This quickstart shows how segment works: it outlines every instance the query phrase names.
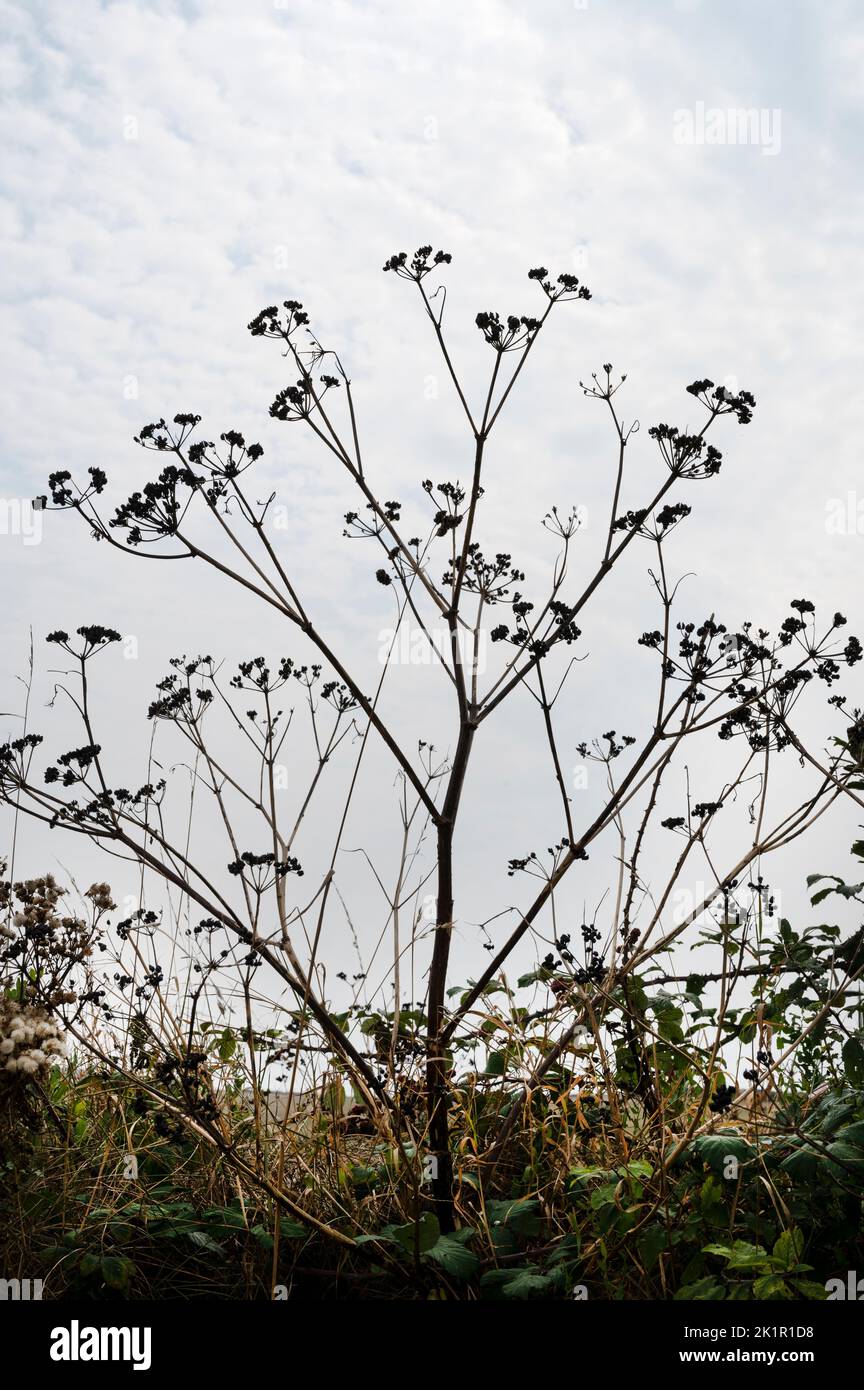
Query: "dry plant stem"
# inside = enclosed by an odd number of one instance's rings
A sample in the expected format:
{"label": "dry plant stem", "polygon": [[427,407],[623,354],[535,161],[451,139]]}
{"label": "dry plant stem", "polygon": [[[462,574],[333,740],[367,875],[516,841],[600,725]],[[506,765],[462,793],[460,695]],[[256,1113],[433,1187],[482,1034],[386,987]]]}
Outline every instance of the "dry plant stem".
{"label": "dry plant stem", "polygon": [[[600,990],[585,997],[575,1019],[549,1045],[524,1089],[525,1096],[567,1049],[586,1015],[602,1061],[610,1105],[616,1106],[611,1070],[602,1035],[606,1008],[619,1007],[622,993],[625,1013],[632,1019],[631,977],[649,963],[656,969],[659,954],[668,949],[722,891],[722,885],[760,857],[804,832],[846,788],[835,764],[827,770],[787,732],[797,749],[823,777],[818,792],[767,833],[765,829],[771,738],[786,727],[783,697],[772,650],[759,650],[749,667],[741,657],[738,669],[756,684],[740,699],[744,675],[731,686],[714,647],[709,661],[705,655],[717,631],[712,615],[700,630],[690,665],[684,642],[678,664],[671,654],[671,611],[678,585],[669,585],[663,549],[663,534],[668,523],[654,517],[672,487],[682,480],[708,477],[713,470],[711,446],[706,461],[687,471],[688,460],[700,457],[705,436],[720,415],[733,413],[746,424],[748,393],[740,393],[734,401],[720,387],[709,401],[704,383],[688,388],[708,410],[708,420],[697,434],[688,436],[683,455],[670,444],[661,445],[669,472],[659,486],[652,486],[650,499],[641,516],[649,517],[657,532],[631,524],[634,513],[618,518],[625,478],[626,447],[638,424],[626,429],[611,399],[617,390],[607,366],[605,388],[595,375],[596,390],[585,390],[607,404],[616,441],[609,524],[574,602],[562,602],[575,521],[564,524],[553,507],[555,522],[547,527],[564,542],[550,575],[552,592],[536,608],[526,602],[515,633],[502,629],[513,650],[501,673],[484,693],[478,687],[478,656],[484,605],[497,600],[479,576],[485,562],[475,540],[478,531],[488,441],[556,301],[576,295],[576,277],[561,276],[556,286],[545,280],[546,270],[531,271],[531,279],[539,280],[548,301],[540,319],[507,319],[508,338],[496,315],[478,316],[477,322],[495,353],[478,409],[471,408],[443,332],[444,292],[428,295],[423,279],[432,268],[423,254],[409,266],[404,256],[393,258],[387,267],[415,282],[471,436],[473,457],[467,509],[462,513],[463,488],[451,488],[440,536],[450,535],[443,549],[449,552],[449,575],[439,583],[432,581],[427,562],[434,526],[426,542],[406,540],[402,535],[398,503],[383,502],[370,481],[361,453],[360,436],[351,384],[338,356],[325,348],[310,333],[311,347],[300,348],[295,327],[309,322],[294,301],[286,301],[287,321],[275,310],[265,310],[251,326],[255,332],[275,339],[301,375],[299,398],[294,388],[281,393],[271,412],[279,419],[303,420],[316,441],[355,485],[373,521],[356,527],[356,534],[374,538],[389,568],[377,574],[382,583],[392,585],[398,614],[396,634],[409,611],[453,685],[453,751],[447,769],[433,769],[430,755],[411,755],[378,705],[384,675],[373,698],[366,695],[362,678],[349,672],[315,623],[264,527],[272,497],[256,504],[237,480],[249,463],[230,467],[217,455],[222,473],[213,464],[209,476],[214,485],[206,487],[207,446],[186,447],[186,422],[198,417],[177,416],[182,433],[154,440],[153,425],[142,431],[139,441],[175,457],[186,476],[181,480],[190,493],[184,501],[169,482],[166,529],[145,529],[146,542],[168,538],[183,551],[159,557],[138,551],[145,558],[196,558],[289,621],[335,672],[365,719],[360,750],[339,825],[330,865],[310,903],[289,908],[285,879],[276,874],[272,884],[240,874],[248,929],[241,908],[235,912],[207,875],[192,863],[188,829],[185,846],[176,846],[166,831],[160,804],[145,799],[144,819],[114,806],[98,755],[93,761],[98,793],[105,798],[109,823],[82,823],[68,826],[116,852],[128,851],[143,868],[160,876],[170,895],[179,890],[181,904],[197,903],[241,943],[251,944],[258,955],[293,992],[300,1004],[291,1080],[292,1096],[302,1060],[317,1048],[316,1027],[369,1106],[385,1114],[397,1146],[402,1150],[400,1102],[389,1092],[398,1090],[397,1056],[401,1037],[401,910],[413,875],[412,826],[418,814],[435,833],[436,910],[426,996],[425,1085],[426,1138],[437,1167],[433,1181],[433,1202],[443,1233],[454,1226],[453,1188],[449,1113],[452,1102],[450,1050],[460,1026],[468,1020],[489,984],[501,973],[525,935],[535,931],[540,915],[549,907],[555,939],[561,902],[555,897],[564,877],[607,829],[617,834],[617,875],[611,931],[611,957]],[[454,855],[459,814],[479,724],[522,684],[540,708],[566,834],[544,884],[460,1004],[448,1017],[446,999],[455,908]],[[573,640],[574,622],[641,531],[656,543],[657,570],[650,573],[662,610],[662,633],[645,634],[661,656],[659,690],[643,745],[623,778],[611,776],[611,751],[606,761],[608,793],[601,811],[581,833],[575,826],[553,722],[553,711],[573,663],[569,664],[554,697],[542,663],[559,648]],[[389,1030],[389,1085],[379,1080],[372,1065],[351,1040],[351,1025],[343,1029],[332,1019],[326,996],[321,946],[332,891],[343,904],[353,933],[350,913],[336,881],[337,859],[370,729],[374,731],[397,766],[400,783],[401,836],[395,886],[385,897],[389,913],[381,934],[392,931],[393,960],[389,976],[394,989],[392,1026]],[[639,938],[632,926],[644,903],[654,899],[639,870],[648,828],[656,809],[661,782],[686,739],[738,718],[751,730],[754,709],[763,722],[766,734],[761,777],[761,793],[750,850],[687,920],[664,932],[661,923],[673,886],[694,848],[703,849],[710,865],[706,838],[714,812],[687,818],[686,843],[646,930]],[[267,735],[253,738],[231,711],[254,753],[258,774],[257,794],[245,791],[241,779],[231,776],[209,750],[198,724],[182,729],[196,750],[192,789],[206,784],[215,798],[225,834],[236,862],[240,862],[240,838],[232,823],[229,801],[232,791],[243,799],[243,809],[263,818],[274,864],[287,858],[328,761],[358,719],[340,732],[340,715],[328,739],[320,737],[311,693],[309,699],[317,765],[289,836],[278,827],[275,768],[282,742],[274,733],[275,716],[266,697]],[[251,967],[242,976],[243,1000],[256,1123],[257,1167],[263,1168],[260,1080],[254,1042]],[[24,776],[13,800],[16,815],[28,797],[28,812],[49,823],[63,811],[63,801],[31,786]],[[93,532],[125,553],[137,543],[130,528],[127,545],[120,545],[98,513],[90,497],[101,490],[94,477],[94,491],[81,492],[71,503]],[[193,539],[194,498],[202,499],[205,520],[215,527],[219,544],[228,546],[227,559]],[[439,653],[419,604],[427,601],[448,628],[449,654]],[[81,702],[76,702],[91,746],[96,742],[89,709],[86,664],[80,657]],[[490,1153],[498,1159],[513,1127],[518,1107],[514,1106],[494,1132]],[[721,1022],[734,984],[746,972],[741,956],[730,980],[727,959],[721,974]],[[628,826],[625,818],[642,794],[647,798],[628,859]],[[814,659],[818,651],[809,638],[795,637],[804,653],[799,665],[784,673],[785,682]],[[722,790],[714,809],[724,805],[745,783],[749,760],[736,778]],[[327,356],[336,363],[339,379],[324,375],[317,386],[311,374]],[[705,1075],[704,1104],[719,1048],[719,1020]],[[470,676],[466,673],[460,638],[469,636],[474,654]],[[275,900],[278,932],[269,932],[270,888]],[[327,394],[341,383],[349,414],[331,404],[344,396]],[[471,594],[477,598],[473,623],[461,612]],[[190,1048],[200,992],[195,992],[189,1035]],[[798,695],[794,680],[786,691],[790,709]],[[672,680],[683,682],[680,695],[671,698]],[[367,857],[376,879],[392,882],[387,871],[380,875]],[[420,1210],[414,1163],[414,1207]],[[92,796],[95,790],[82,774],[80,781]],[[439,252],[434,266],[450,258]],[[498,338],[489,328],[490,320],[498,326]],[[287,403],[302,400],[293,412]],[[536,673],[538,696],[530,678]],[[278,945],[268,939],[278,934]]]}
{"label": "dry plant stem", "polygon": [[[386,1106],[390,1103],[386,1090],[342,1030],[335,1024],[321,1004],[308,993],[308,985],[303,979],[296,979],[267,944],[259,942],[257,948],[261,956],[306,1004],[318,1024],[349,1065],[361,1090],[367,1095],[371,1104],[373,1095]],[[121,829],[99,831],[92,829],[78,831],[99,840],[105,839],[121,844],[132,852],[139,862],[144,863],[160,877],[185,892],[207,913],[243,938],[244,927],[233,914],[230,907],[212,887],[213,898],[209,898],[177,870],[161,860],[144,844],[134,839]],[[183,862],[183,856],[163,843],[173,857],[180,861],[187,874],[194,867]],[[28,808],[29,814],[46,821],[51,819]],[[152,829],[149,837],[162,843],[157,833]]]}
{"label": "dry plant stem", "polygon": [[353,1251],[358,1249],[353,1238],[322,1221],[298,1205],[275,1184],[244,1161],[221,1135],[185,1112],[175,1101],[141,1078],[126,1071],[121,1065],[109,1058],[87,1036],[70,1027],[71,1033],[87,1052],[136,1089],[145,1091],[159,1101],[160,1105],[200,1139],[217,1150],[235,1170],[264,1191],[294,1216],[315,1231],[340,1245]]}
{"label": "dry plant stem", "polygon": [[699,1120],[709,1099],[713,1075],[720,1044],[722,1029],[731,996],[727,966],[729,957],[727,951],[728,939],[724,933],[723,954],[723,970],[720,997],[714,1039],[707,1067],[707,1076],[704,1088],[684,1135],[674,1146],[668,1157],[664,1157],[663,1169],[667,1169],[688,1146],[698,1126]]}
{"label": "dry plant stem", "polygon": [[[664,936],[662,941],[638,956],[633,956],[616,971],[614,981],[615,985],[626,984],[627,977],[643,959],[652,959],[669,942],[675,939],[705,912],[721,891],[719,886],[678,926]],[[568,1046],[584,1023],[585,1009],[579,1009],[570,1025],[537,1065],[522,1091],[523,1104],[545,1074],[566,1051]],[[514,1102],[496,1134],[487,1158],[491,1161],[490,1174],[494,1173],[518,1118],[519,1102]],[[737,876],[766,849],[756,844],[735,866],[723,881],[729,881]],[[796,826],[788,832],[788,839],[793,839],[802,832],[802,827]],[[608,984],[606,989],[597,995],[597,1005],[602,1005],[604,995],[609,998]],[[704,1099],[707,1100],[711,1068],[705,1071],[706,1083]],[[724,970],[719,978],[728,979],[728,971]],[[665,897],[672,890],[669,884]],[[464,1009],[471,1006],[467,1001]],[[715,1042],[714,1056],[718,1047]]]}

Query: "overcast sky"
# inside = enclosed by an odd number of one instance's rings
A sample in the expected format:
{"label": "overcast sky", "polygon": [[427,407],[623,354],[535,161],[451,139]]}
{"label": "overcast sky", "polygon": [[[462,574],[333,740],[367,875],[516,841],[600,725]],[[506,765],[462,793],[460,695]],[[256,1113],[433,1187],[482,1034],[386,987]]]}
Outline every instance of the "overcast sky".
{"label": "overcast sky", "polygon": [[[149,461],[131,442],[142,423],[179,410],[200,412],[209,439],[232,427],[265,445],[259,493],[274,490],[287,522],[278,538],[312,610],[371,689],[393,597],[374,581],[379,556],[340,537],[351,490],[310,435],[267,418],[272,396],[291,379],[275,345],[250,338],[245,325],[261,306],[297,296],[352,377],[370,478],[421,518],[419,480],[469,478],[472,446],[411,287],[380,272],[386,255],[428,241],[451,252],[445,325],[475,400],[492,359],[472,321],[479,308],[533,314],[542,302],[525,272],[537,263],[581,276],[594,299],[561,308],[549,322],[491,444],[481,536],[489,550],[511,550],[540,594],[555,552],[539,523],[551,504],[586,506],[586,574],[608,510],[615,445],[598,403],[584,400],[577,383],[607,360],[629,375],[620,408],[643,426],[632,446],[624,506],[639,506],[661,469],[646,427],[661,420],[692,425],[698,415],[683,386],[702,375],[755,393],[757,414],[746,430],[722,421],[720,478],[679,492],[694,513],[674,539],[674,573],[689,573],[679,616],[778,625],[797,596],[864,628],[861,577],[864,513],[858,416],[864,349],[860,286],[864,16],[853,2],[640,0],[329,3],[325,0],[61,5],[2,4],[3,163],[0,186],[4,320],[2,338],[2,710],[20,711],[31,625],[38,663],[31,722],[60,746],[45,634],[101,621],[137,639],[135,660],[115,651],[100,659],[99,721],[119,781],[133,782],[147,744],[146,702],[172,654],[205,651],[224,658],[312,654],[241,595],[184,565],[146,565],[89,542],[70,516],[46,514],[39,537],[14,524],[15,504],[44,491],[48,472],[104,467],[119,497],[144,481]],[[558,840],[563,829],[535,709],[520,693],[485,730],[464,802],[465,838],[457,862],[457,938],[466,973],[485,962],[474,923],[528,897],[506,874],[506,860]],[[635,547],[585,627],[584,653],[559,717],[569,775],[578,765],[575,743],[606,731],[643,732],[653,670],[635,638],[657,622],[644,551]],[[408,744],[424,736],[452,749],[450,690],[416,667],[394,672],[389,713]],[[392,765],[378,758],[345,845],[370,847],[386,877],[397,824]],[[845,810],[784,861],[783,894],[800,901],[803,873],[821,868],[845,872],[856,820]],[[82,879],[116,876],[87,847],[21,830],[20,870],[63,865]],[[376,938],[383,906],[369,874],[354,860],[344,868],[345,901],[361,934]],[[612,842],[568,897],[568,913],[589,912],[615,871]],[[344,917],[334,917],[327,949],[331,970],[351,968]],[[311,873],[330,847],[326,813],[299,850]],[[724,766],[704,755],[699,791],[711,797]],[[738,109],[756,112],[748,144],[735,139]]]}

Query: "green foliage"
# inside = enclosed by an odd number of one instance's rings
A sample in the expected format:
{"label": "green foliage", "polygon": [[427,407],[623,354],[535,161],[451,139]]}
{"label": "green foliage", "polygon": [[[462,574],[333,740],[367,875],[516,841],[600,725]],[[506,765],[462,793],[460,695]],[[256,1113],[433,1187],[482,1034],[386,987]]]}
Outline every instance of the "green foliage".
{"label": "green foliage", "polygon": [[[258,1126],[247,1102],[249,1048],[262,1060],[276,1044],[278,1032],[205,1024],[193,1042],[209,1069],[195,1074],[195,1100],[217,1079],[223,1099],[224,1150],[181,1122],[184,1093],[173,1071],[167,1084],[174,1108],[166,1116],[151,1092],[159,1054],[154,1035],[136,1018],[134,1080],[84,1066],[54,1067],[20,1115],[9,1107],[0,1142],[3,1261],[47,1277],[53,1295],[105,1300],[157,1297],[270,1298],[275,1284],[304,1296],[350,1296],[541,1301],[574,1297],[713,1301],[822,1299],[827,1279],[864,1243],[864,1019],[857,987],[835,998],[837,969],[857,961],[858,942],[830,922],[797,929],[784,917],[750,942],[752,998],[727,1011],[721,1027],[722,1066],[704,1043],[717,1029],[717,982],[693,972],[665,990],[636,975],[614,990],[603,1024],[613,1038],[604,1073],[590,1032],[551,1065],[526,1096],[522,1080],[547,1042],[544,1009],[522,1004],[504,981],[487,985],[481,1018],[451,1040],[451,1057],[465,1056],[452,1090],[451,1144],[455,1168],[456,1230],[443,1229],[424,1169],[424,1115],[414,1090],[403,1096],[412,1127],[399,1140],[370,1121],[364,1100],[355,1125],[345,1066],[328,1056],[311,1113],[285,1127]],[[771,1101],[767,1115],[716,1102],[742,1073],[733,1069],[735,1049],[746,1059],[761,1051],[755,1088]],[[394,1014],[358,1007],[356,1033],[378,1058],[390,1060]],[[396,1022],[400,1057],[417,1056],[426,1017],[406,1006]],[[546,965],[519,978],[517,989],[544,994],[556,971]],[[860,889],[833,878],[815,897],[850,902]],[[738,950],[739,927],[730,923],[706,934],[725,951]],[[496,1168],[481,1159],[504,1124],[510,1132]],[[789,1062],[777,1064],[782,1048],[797,1037]],[[136,1174],[121,1176],[130,1150],[136,1159]]]}

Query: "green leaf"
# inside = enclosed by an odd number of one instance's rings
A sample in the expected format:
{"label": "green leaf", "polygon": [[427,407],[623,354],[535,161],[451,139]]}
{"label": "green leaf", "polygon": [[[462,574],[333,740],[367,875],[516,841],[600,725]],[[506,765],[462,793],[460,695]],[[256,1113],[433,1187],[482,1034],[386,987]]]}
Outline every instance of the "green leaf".
{"label": "green leaf", "polygon": [[545,1295],[553,1296],[565,1288],[569,1281],[566,1273],[562,1268],[545,1271],[535,1265],[527,1265],[520,1269],[492,1269],[483,1274],[480,1283],[482,1291],[504,1299],[520,1299],[524,1300]]}
{"label": "green leaf", "polygon": [[834,890],[831,888],[823,888],[811,897],[811,905],[817,905],[827,898]]}
{"label": "green leaf", "polygon": [[843,879],[835,875],[817,875],[811,876],[813,883],[821,879],[830,879],[835,886],[824,888],[811,897],[811,905],[817,905],[829,895],[835,893],[844,898],[849,899],[856,898],[864,888],[864,882],[856,885],[847,885]]}
{"label": "green leaf", "polygon": [[837,1133],[837,1139],[864,1148],[864,1121],[857,1121],[851,1124],[843,1126]]}
{"label": "green leaf", "polygon": [[618,1186],[617,1182],[612,1182],[593,1190],[589,1200],[589,1204],[592,1210],[597,1211],[604,1207],[611,1205],[615,1205],[615,1196]]}
{"label": "green leaf", "polygon": [[855,1103],[835,1096],[831,1096],[824,1099],[813,1113],[812,1119],[807,1125],[808,1130],[816,1126],[822,1134],[830,1135],[855,1113]]}
{"label": "green leaf", "polygon": [[651,1164],[645,1160],[640,1159],[629,1162],[617,1171],[623,1175],[628,1175],[641,1178],[650,1178],[653,1172],[653,1168]]}
{"label": "green leaf", "polygon": [[735,1241],[731,1247],[716,1244],[703,1247],[703,1252],[718,1255],[728,1260],[728,1270],[740,1270],[766,1268],[769,1263],[769,1257],[764,1248],[744,1241]]}
{"label": "green leaf", "polygon": [[440,1238],[440,1229],[437,1217],[431,1212],[425,1212],[417,1223],[410,1222],[404,1225],[389,1225],[382,1229],[382,1235],[390,1236],[411,1256],[414,1252],[419,1231],[419,1248],[421,1253],[429,1252]]}
{"label": "green leaf", "polygon": [[216,1229],[241,1230],[246,1231],[247,1223],[243,1211],[236,1206],[207,1209],[203,1214],[203,1219],[208,1226]]}
{"label": "green leaf", "polygon": [[436,1242],[425,1252],[427,1257],[438,1265],[450,1276],[461,1281],[469,1280],[476,1272],[479,1266],[479,1259],[475,1253],[466,1248],[464,1240],[469,1239],[475,1234],[469,1227],[465,1231],[439,1236]]}
{"label": "green leaf", "polygon": [[805,1299],[825,1301],[827,1297],[827,1291],[824,1285],[808,1280],[795,1278],[790,1281],[794,1289]]}
{"label": "green leaf", "polygon": [[827,1154],[839,1164],[854,1167],[864,1166],[864,1150],[853,1144],[846,1143],[842,1139],[838,1139],[827,1147]]}
{"label": "green leaf", "polygon": [[529,1267],[519,1271],[503,1285],[502,1292],[506,1298],[525,1299],[549,1291],[553,1286],[555,1282],[550,1274],[544,1274],[537,1269]]}
{"label": "green leaf", "polygon": [[656,1225],[647,1227],[639,1237],[637,1241],[638,1252],[646,1271],[650,1271],[658,1261],[660,1254],[668,1247],[668,1233],[662,1226]]}
{"label": "green leaf", "polygon": [[702,1187],[700,1197],[700,1208],[702,1216],[708,1224],[726,1226],[726,1213],[724,1185],[718,1178],[711,1174],[706,1179]]}
{"label": "green leaf", "polygon": [[348,1174],[349,1181],[356,1186],[367,1186],[373,1184],[382,1177],[382,1169],[370,1167],[365,1165],[353,1165]]}
{"label": "green leaf", "polygon": [[692,1147],[697,1157],[708,1164],[714,1173],[723,1175],[725,1162],[730,1156],[742,1164],[754,1159],[756,1152],[748,1142],[740,1136],[730,1133],[702,1136],[695,1140]]}
{"label": "green leaf", "polygon": [[520,976],[517,981],[517,987],[522,988],[535,983],[543,983],[554,977],[554,972],[546,967],[541,967],[536,970],[524,975]]}
{"label": "green leaf", "polygon": [[735,1241],[733,1248],[733,1254],[727,1266],[728,1270],[737,1270],[758,1269],[767,1267],[769,1263],[769,1257],[763,1247],[740,1241]]}
{"label": "green leaf", "polygon": [[506,1227],[515,1234],[529,1238],[537,1235],[540,1229],[541,1213],[539,1200],[532,1198],[512,1200],[492,1200],[487,1202],[486,1210],[490,1228]]}
{"label": "green leaf", "polygon": [[286,1239],[299,1239],[307,1237],[310,1233],[309,1228],[300,1222],[283,1216],[280,1220],[279,1231],[280,1229],[280,1237]]}
{"label": "green leaf", "polygon": [[92,1275],[101,1268],[102,1260],[100,1255],[87,1252],[80,1257],[78,1264],[79,1271],[83,1276],[88,1277]]}
{"label": "green leaf", "polygon": [[716,1280],[709,1276],[684,1286],[674,1294],[675,1301],[687,1300],[702,1301],[719,1301],[725,1299],[725,1289]]}
{"label": "green leaf", "polygon": [[108,1287],[117,1290],[124,1290],[127,1286],[131,1275],[135,1272],[136,1268],[132,1261],[122,1257],[106,1256],[101,1259],[101,1269],[103,1280]]}
{"label": "green leaf", "polygon": [[753,1295],[755,1299],[766,1300],[788,1299],[792,1297],[791,1292],[781,1275],[775,1273],[765,1275],[755,1280],[753,1284]]}
{"label": "green leaf", "polygon": [[780,1169],[796,1180],[808,1181],[815,1177],[820,1157],[818,1152],[808,1147],[801,1147],[789,1154],[780,1164]]}
{"label": "green leaf", "polygon": [[778,1238],[773,1247],[772,1253],[775,1259],[782,1262],[782,1268],[789,1270],[798,1264],[804,1248],[804,1237],[800,1229],[794,1228],[790,1230],[784,1230]]}
{"label": "green leaf", "polygon": [[206,1231],[199,1229],[191,1229],[186,1232],[191,1242],[199,1248],[207,1251],[211,1253],[222,1253],[223,1248],[221,1244],[217,1241]]}
{"label": "green leaf", "polygon": [[613,1170],[604,1168],[587,1166],[574,1166],[569,1171],[569,1176],[579,1188],[584,1188],[591,1179],[602,1179],[607,1181],[614,1176]]}
{"label": "green leaf", "polygon": [[269,1251],[273,1249],[274,1243],[273,1235],[262,1225],[257,1224],[250,1229],[252,1235],[264,1249]]}
{"label": "green leaf", "polygon": [[237,1048],[237,1042],[232,1029],[226,1027],[222,1032],[220,1036],[218,1048],[218,1054],[221,1061],[228,1061],[235,1055]]}
{"label": "green leaf", "polygon": [[864,1045],[859,1038],[852,1037],[846,1041],[842,1050],[842,1057],[846,1075],[851,1084],[857,1088],[864,1088]]}
{"label": "green leaf", "polygon": [[548,1256],[546,1262],[548,1266],[553,1266],[579,1260],[582,1248],[582,1238],[580,1232],[577,1230],[562,1238]]}

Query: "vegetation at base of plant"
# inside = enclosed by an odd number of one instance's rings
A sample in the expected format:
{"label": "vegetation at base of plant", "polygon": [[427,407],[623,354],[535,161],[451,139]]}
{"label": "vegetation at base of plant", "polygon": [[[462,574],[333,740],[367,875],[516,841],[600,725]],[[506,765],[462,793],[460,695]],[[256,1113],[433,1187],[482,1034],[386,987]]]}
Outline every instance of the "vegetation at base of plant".
{"label": "vegetation at base of plant", "polygon": [[[648,1113],[633,1084],[626,1050],[605,1069],[584,1045],[526,1099],[515,1081],[534,1023],[515,999],[535,982],[500,991],[480,1028],[454,1039],[454,1057],[490,1043],[490,1021],[508,1022],[505,1065],[454,1073],[452,1138],[458,1224],[445,1233],[437,1221],[423,1149],[396,1146],[374,1110],[353,1101],[337,1057],[325,1059],[318,1088],[277,1119],[270,1095],[250,1096],[242,1046],[228,1028],[204,1030],[186,1046],[195,1066],[172,1065],[143,1018],[129,1032],[127,1058],[97,1067],[81,1048],[36,1074],[9,1073],[0,1083],[0,1207],[3,1269],[45,1281],[45,1297],[90,1299],[330,1297],[531,1300],[570,1298],[818,1300],[863,1248],[864,1090],[860,1066],[864,1030],[850,1031],[841,1011],[823,1017],[784,1070],[763,1049],[769,1022],[775,1049],[800,1024],[767,1006],[773,946],[766,943],[766,971],[752,985],[761,1000],[760,1073],[766,1080],[749,1107],[706,1108],[699,1071],[652,1049],[664,1112]],[[808,988],[797,991],[796,1006],[817,1020],[836,935],[797,933],[784,921],[776,938],[787,952],[808,940]],[[676,1004],[675,1034],[692,1035],[703,1009],[701,981],[688,978]],[[492,1121],[512,1110],[518,1119],[495,1166],[483,1160],[483,1138]],[[261,1061],[281,1040],[272,1029],[253,1038]],[[680,1140],[696,1116],[703,1121],[682,1150]],[[854,992],[843,1007],[852,1018],[861,1007]],[[728,1085],[718,1071],[713,1092]],[[24,991],[39,996],[34,976]]]}

